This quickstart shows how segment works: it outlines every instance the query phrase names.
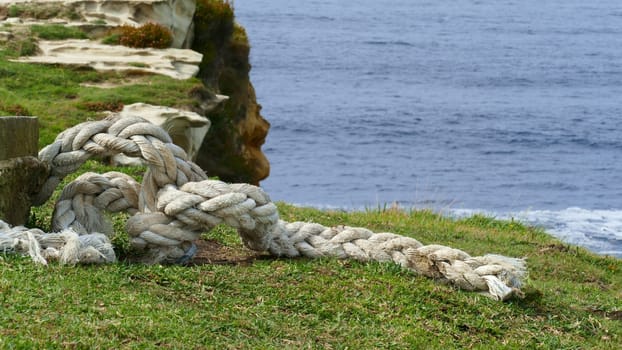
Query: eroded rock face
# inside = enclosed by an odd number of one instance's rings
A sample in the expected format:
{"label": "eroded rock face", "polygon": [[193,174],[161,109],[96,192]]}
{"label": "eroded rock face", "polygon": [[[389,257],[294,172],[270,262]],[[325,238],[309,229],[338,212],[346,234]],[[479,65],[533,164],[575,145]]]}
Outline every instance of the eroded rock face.
{"label": "eroded rock face", "polygon": [[105,45],[89,40],[70,39],[72,40],[44,41],[39,41],[38,46],[41,51],[40,55],[23,57],[13,61],[31,63],[60,64],[92,67],[97,70],[130,71],[141,71],[164,75],[177,79],[189,79],[198,73],[202,55],[192,50],[170,48],[166,49],[155,49],[151,48],[139,49],[116,45]]}
{"label": "eroded rock face", "polygon": [[51,7],[56,6],[64,8],[65,12],[70,11],[77,17],[81,17],[81,22],[98,22],[104,25],[115,26],[126,24],[137,26],[150,22],[156,22],[170,29],[173,35],[173,48],[188,48],[192,41],[192,21],[196,6],[196,0],[63,0],[0,0],[0,5],[7,6],[16,4],[25,5],[31,4]]}
{"label": "eroded rock face", "polygon": [[[244,182],[256,185],[270,174],[270,164],[261,149],[269,129],[270,125],[260,114],[261,106],[257,103],[254,89],[249,77],[251,66],[249,62],[250,45],[244,29],[236,24],[228,27],[226,23],[215,31],[219,35],[230,30],[226,40],[220,40],[221,46],[212,51],[218,53],[208,61],[204,59],[211,57],[206,52],[198,77],[203,80],[204,84],[213,88],[231,98],[224,104],[223,112],[211,114],[212,125],[203,143],[196,161],[210,175],[217,175],[221,180],[229,182]],[[210,44],[218,41],[204,33],[197,32],[194,45],[198,48],[207,47],[209,52],[210,45],[200,45],[206,41]],[[197,28],[201,29],[201,23],[197,22]]]}
{"label": "eroded rock face", "polygon": [[261,107],[257,102],[254,87],[249,80],[248,89],[248,97],[246,111],[246,117],[242,122],[238,124],[238,131],[242,137],[243,143],[242,154],[253,171],[257,184],[259,180],[264,179],[269,176],[270,168],[268,160],[261,149],[270,128],[270,124],[260,115]]}
{"label": "eroded rock face", "polygon": [[235,89],[240,93],[226,102],[225,110],[229,113],[222,113],[211,116],[212,126],[205,138],[196,159],[196,163],[207,171],[208,175],[218,175],[223,181],[249,183],[258,185],[260,180],[264,179],[269,175],[270,169],[269,162],[261,150],[270,125],[260,114],[261,107],[256,101],[254,89],[250,81],[245,81],[246,87]]}
{"label": "eroded rock face", "polygon": [[30,196],[39,191],[48,174],[48,167],[37,159],[38,127],[37,119],[32,117],[0,117],[0,219],[12,225],[21,225],[25,223],[29,215],[31,203]]}

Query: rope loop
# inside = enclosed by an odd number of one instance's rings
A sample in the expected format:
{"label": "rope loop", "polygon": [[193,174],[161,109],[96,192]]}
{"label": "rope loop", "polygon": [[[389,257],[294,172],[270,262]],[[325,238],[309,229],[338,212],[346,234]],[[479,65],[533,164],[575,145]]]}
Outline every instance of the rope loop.
{"label": "rope loop", "polygon": [[41,191],[32,199],[38,206],[47,200],[64,177],[75,171],[88,159],[119,154],[141,158],[148,168],[140,184],[129,176],[118,172],[110,172],[103,174],[85,173],[64,187],[55,207],[52,222],[53,234],[19,227],[12,228],[0,221],[0,249],[22,252],[30,255],[36,262],[45,264],[49,258],[67,264],[113,262],[116,258],[110,242],[112,227],[105,217],[104,212],[127,212],[130,216],[126,224],[132,248],[143,256],[146,263],[186,263],[196,252],[195,242],[201,234],[220,224],[226,224],[237,229],[244,244],[250,249],[268,252],[275,256],[320,258],[326,257],[395,263],[417,274],[444,281],[466,290],[479,291],[499,300],[521,295],[520,288],[527,273],[525,260],[495,255],[472,257],[463,251],[439,245],[424,245],[415,239],[391,233],[376,233],[364,228],[343,226],[327,227],[317,223],[297,222],[290,223],[280,220],[277,207],[260,187],[247,184],[232,184],[209,179],[199,167],[189,160],[184,150],[174,144],[164,130],[139,117],[122,117],[112,115],[103,120],[82,123],[59,134],[55,141],[40,151],[38,159],[50,165],[52,170]]}

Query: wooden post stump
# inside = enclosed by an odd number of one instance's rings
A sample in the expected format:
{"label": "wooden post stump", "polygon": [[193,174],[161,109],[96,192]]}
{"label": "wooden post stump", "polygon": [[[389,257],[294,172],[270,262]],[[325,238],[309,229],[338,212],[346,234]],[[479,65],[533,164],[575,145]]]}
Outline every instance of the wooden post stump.
{"label": "wooden post stump", "polygon": [[38,121],[36,117],[0,117],[0,219],[12,225],[22,225],[27,221],[30,210],[31,203],[30,196],[39,191],[48,174],[48,167],[37,159],[38,145]]}

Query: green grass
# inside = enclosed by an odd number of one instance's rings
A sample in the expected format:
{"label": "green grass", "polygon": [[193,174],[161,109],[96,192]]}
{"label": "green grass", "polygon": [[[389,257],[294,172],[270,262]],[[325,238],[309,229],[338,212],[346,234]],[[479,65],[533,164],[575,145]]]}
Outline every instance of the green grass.
{"label": "green grass", "polygon": [[[83,121],[100,119],[107,106],[120,106],[139,102],[176,107],[192,107],[198,105],[198,101],[191,96],[192,90],[203,87],[198,79],[178,80],[162,76],[148,75],[144,73],[104,73],[84,68],[75,68],[50,65],[42,65],[12,62],[8,61],[7,51],[0,51],[0,115],[14,115],[16,110],[24,110],[39,118],[40,132],[39,146],[42,147],[52,142],[58,133]],[[138,83],[107,89],[83,86],[85,84],[94,84],[106,82],[113,83],[123,81],[133,77],[138,78]]]}
{"label": "green grass", "polygon": [[[583,249],[564,244],[538,229],[512,221],[501,221],[479,215],[457,221],[428,211],[405,211],[382,208],[359,212],[323,211],[278,203],[283,220],[317,222],[327,226],[343,224],[415,237],[425,244],[438,243],[462,249],[474,255],[493,253],[528,258],[530,276],[524,289],[525,298],[502,303],[472,292],[461,291],[386,263],[363,263],[330,259],[278,259],[253,253],[244,248],[236,232],[229,227],[219,226],[202,237],[226,247],[231,254],[231,263],[188,266],[143,266],[122,261],[112,265],[67,267],[53,263],[47,267],[35,266],[29,259],[11,255],[0,255],[0,348],[67,348],[154,348],[158,347],[231,349],[250,348],[334,348],[338,349],[403,348],[526,348],[591,349],[614,348],[622,339],[622,260],[598,256]],[[123,171],[140,181],[145,168],[112,168],[90,160],[78,172],[69,176],[45,205],[33,209],[29,226],[48,230],[54,202],[63,186],[83,172]],[[127,234],[123,231],[125,216],[114,216],[115,246],[123,257],[128,253]]]}
{"label": "green grass", "polygon": [[22,6],[15,5],[11,5],[8,9],[7,13],[8,17],[18,17],[27,10]]}
{"label": "green grass", "polygon": [[4,52],[5,56],[17,57],[22,56],[31,56],[37,53],[38,49],[36,40],[31,37],[19,37],[11,40],[6,44],[6,48]]}
{"label": "green grass", "polygon": [[[0,259],[0,348],[66,348],[154,348],[158,347],[231,349],[250,348],[333,348],[338,349],[405,348],[521,348],[592,349],[613,348],[622,341],[622,261],[592,254],[583,249],[564,245],[538,229],[479,216],[455,221],[427,211],[371,210],[363,212],[322,211],[279,203],[282,219],[312,221],[327,225],[345,224],[412,236],[426,243],[441,243],[464,249],[474,254],[497,253],[528,258],[530,273],[525,299],[501,303],[475,293],[460,291],[406,271],[393,264],[367,263],[334,260],[282,259],[261,256],[250,263],[186,266],[145,266],[122,262],[103,266],[36,266],[27,258],[4,254]],[[231,228],[219,227],[204,238],[218,241],[239,255],[253,255],[243,247],[236,233]],[[51,213],[50,203],[33,211],[42,219]],[[109,170],[95,162],[88,162],[82,170]],[[143,171],[124,168],[125,172],[136,175]]]}
{"label": "green grass", "polygon": [[78,28],[72,27],[68,27],[63,25],[57,24],[53,24],[49,25],[33,25],[31,28],[32,33],[35,34],[38,38],[46,40],[53,40],[76,39],[86,39],[87,37],[86,33],[85,33]]}
{"label": "green grass", "polygon": [[141,62],[129,62],[128,65],[139,68],[145,68],[149,67],[149,65]]}

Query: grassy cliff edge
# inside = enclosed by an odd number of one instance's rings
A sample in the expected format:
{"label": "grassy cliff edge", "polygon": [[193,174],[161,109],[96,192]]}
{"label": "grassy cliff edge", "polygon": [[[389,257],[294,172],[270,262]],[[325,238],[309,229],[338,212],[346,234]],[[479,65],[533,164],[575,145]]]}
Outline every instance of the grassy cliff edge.
{"label": "grassy cliff edge", "polygon": [[[279,203],[281,219],[317,222],[327,226],[343,224],[396,233],[417,238],[425,244],[438,243],[462,249],[474,255],[494,253],[527,258],[530,274],[523,299],[501,303],[475,293],[462,291],[413,274],[393,264],[367,263],[329,259],[278,259],[247,250],[233,229],[222,226],[204,234],[203,245],[211,249],[208,255],[200,255],[191,266],[147,266],[128,263],[122,260],[127,248],[123,230],[124,215],[112,218],[117,232],[114,242],[122,258],[121,262],[102,266],[36,266],[27,258],[0,254],[0,348],[263,348],[526,348],[587,349],[615,348],[622,338],[622,260],[598,256],[581,248],[565,245],[537,228],[480,216],[456,220],[430,212],[380,208],[361,212],[327,211],[297,207]],[[50,201],[43,206],[33,209],[30,225],[48,229],[54,203]],[[103,172],[112,169],[90,160],[81,171]],[[139,177],[144,169],[122,168],[124,172]]]}

